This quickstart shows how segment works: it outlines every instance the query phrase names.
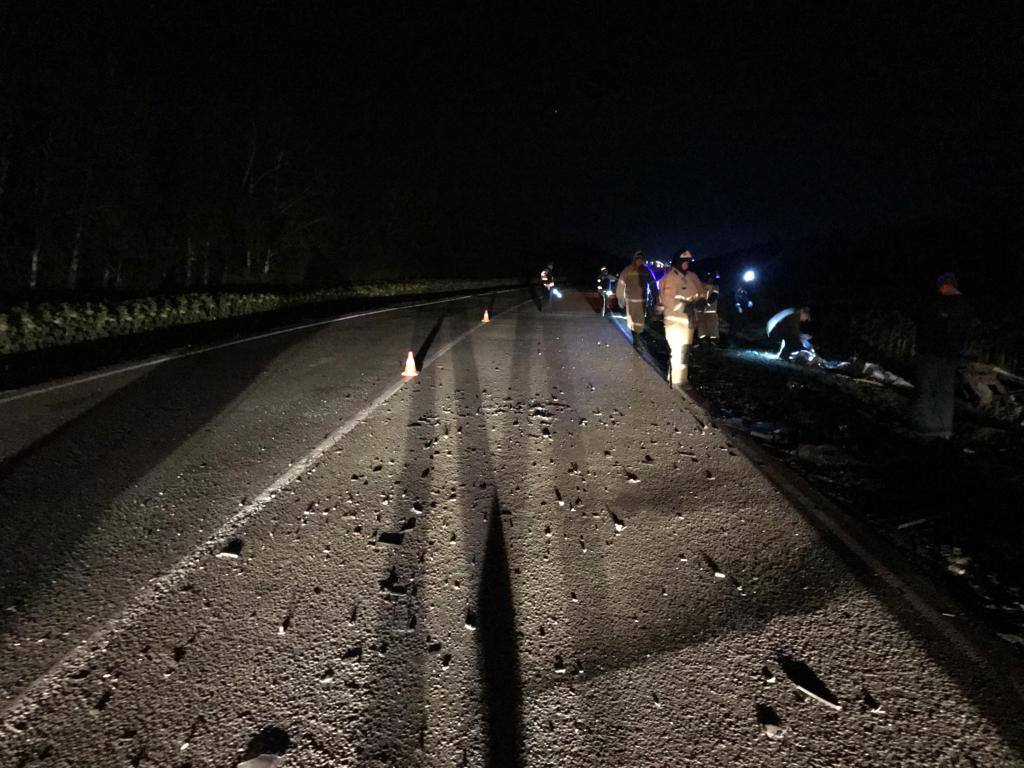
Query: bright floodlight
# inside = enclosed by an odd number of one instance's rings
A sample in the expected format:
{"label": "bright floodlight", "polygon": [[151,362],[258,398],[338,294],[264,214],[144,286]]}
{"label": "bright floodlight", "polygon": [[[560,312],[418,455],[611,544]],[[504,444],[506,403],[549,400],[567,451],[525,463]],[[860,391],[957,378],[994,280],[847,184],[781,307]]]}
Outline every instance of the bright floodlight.
{"label": "bright floodlight", "polygon": [[742,277],[743,281],[748,283],[753,282],[756,278],[756,274],[754,270],[748,269],[743,273]]}

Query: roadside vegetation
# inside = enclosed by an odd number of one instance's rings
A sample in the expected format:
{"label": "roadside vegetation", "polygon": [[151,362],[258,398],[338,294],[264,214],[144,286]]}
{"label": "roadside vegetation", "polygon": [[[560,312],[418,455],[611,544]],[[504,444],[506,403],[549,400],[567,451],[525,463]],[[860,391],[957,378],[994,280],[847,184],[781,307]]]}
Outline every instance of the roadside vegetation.
{"label": "roadside vegetation", "polygon": [[78,302],[73,301],[17,305],[0,314],[0,355],[15,354],[82,342],[142,333],[173,327],[269,312],[291,307],[338,301],[343,299],[401,297],[514,286],[522,282],[513,278],[495,279],[430,279],[370,282],[327,289],[293,292],[252,292],[194,293],[166,296]]}

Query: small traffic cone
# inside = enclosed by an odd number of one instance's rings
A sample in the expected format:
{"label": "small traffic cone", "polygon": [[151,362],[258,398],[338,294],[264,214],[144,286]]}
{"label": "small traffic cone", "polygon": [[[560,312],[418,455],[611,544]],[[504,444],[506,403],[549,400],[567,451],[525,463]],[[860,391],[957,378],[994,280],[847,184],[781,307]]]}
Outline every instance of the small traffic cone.
{"label": "small traffic cone", "polygon": [[409,351],[404,369],[401,375],[405,378],[412,378],[417,376],[418,374],[416,367],[414,356],[412,351]]}
{"label": "small traffic cone", "polygon": [[487,308],[485,308],[482,320],[481,322],[484,323],[488,323],[490,322],[489,313]]}

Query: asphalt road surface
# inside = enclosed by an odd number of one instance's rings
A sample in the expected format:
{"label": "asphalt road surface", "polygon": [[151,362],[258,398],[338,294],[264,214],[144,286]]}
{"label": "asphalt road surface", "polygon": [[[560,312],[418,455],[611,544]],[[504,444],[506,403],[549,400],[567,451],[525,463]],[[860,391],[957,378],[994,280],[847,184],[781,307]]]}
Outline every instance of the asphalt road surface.
{"label": "asphalt road surface", "polygon": [[[287,766],[997,766],[1022,764],[1021,700],[987,660],[921,614],[894,583],[825,538],[750,461],[632,350],[614,324],[598,316],[579,293],[545,305],[518,291],[352,317],[0,399],[0,517],[2,612],[0,765],[9,766],[231,766],[269,752]],[[406,383],[398,376],[408,350],[416,351],[423,373]],[[486,302],[493,322],[479,323]]]}

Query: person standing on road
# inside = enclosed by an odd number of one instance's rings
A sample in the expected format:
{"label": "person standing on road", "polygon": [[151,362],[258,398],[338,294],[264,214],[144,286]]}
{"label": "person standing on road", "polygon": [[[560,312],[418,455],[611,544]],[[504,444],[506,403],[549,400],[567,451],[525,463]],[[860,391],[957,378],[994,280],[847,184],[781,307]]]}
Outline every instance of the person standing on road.
{"label": "person standing on road", "polygon": [[549,291],[554,287],[553,264],[547,264],[541,271],[540,278],[541,276],[541,282],[545,289]]}
{"label": "person standing on road", "polygon": [[662,279],[659,301],[664,311],[665,336],[671,352],[669,378],[673,387],[679,387],[686,383],[688,377],[687,362],[689,351],[693,341],[695,323],[694,306],[697,299],[706,298],[707,290],[699,278],[690,268],[693,257],[689,250],[683,249],[677,257],[677,266],[671,267]]}
{"label": "person standing on road", "polygon": [[597,280],[597,288],[602,307],[601,315],[605,316],[609,308],[609,298],[611,295],[611,287],[613,279],[607,267],[601,266]]}
{"label": "person standing on road", "polygon": [[956,276],[952,273],[945,273],[937,279],[937,292],[925,306],[918,319],[915,346],[917,355],[916,366],[915,396],[911,410],[911,420],[916,430],[924,436],[948,439],[952,436],[954,413],[956,379],[968,331],[973,323],[973,313],[959,290]]}
{"label": "person standing on road", "polygon": [[624,308],[626,312],[627,325],[632,333],[634,347],[639,346],[639,339],[645,327],[646,311],[646,293],[649,280],[649,273],[646,267],[643,251],[636,251],[633,256],[631,264],[621,271],[617,285],[617,297],[619,302]]}

